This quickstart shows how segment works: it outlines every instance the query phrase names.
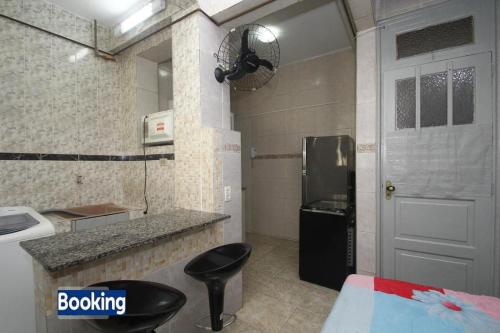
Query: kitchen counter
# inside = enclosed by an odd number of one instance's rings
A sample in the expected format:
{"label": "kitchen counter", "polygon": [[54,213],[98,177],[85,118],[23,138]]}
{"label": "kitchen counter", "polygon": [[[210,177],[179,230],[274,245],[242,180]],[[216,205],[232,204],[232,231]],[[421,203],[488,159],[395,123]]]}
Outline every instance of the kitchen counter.
{"label": "kitchen counter", "polygon": [[47,271],[52,273],[87,263],[132,249],[164,240],[176,235],[197,231],[217,222],[229,219],[229,215],[182,209],[175,209],[167,213],[140,218],[105,226],[97,227],[77,232],[66,232],[43,238],[21,242],[21,246]]}

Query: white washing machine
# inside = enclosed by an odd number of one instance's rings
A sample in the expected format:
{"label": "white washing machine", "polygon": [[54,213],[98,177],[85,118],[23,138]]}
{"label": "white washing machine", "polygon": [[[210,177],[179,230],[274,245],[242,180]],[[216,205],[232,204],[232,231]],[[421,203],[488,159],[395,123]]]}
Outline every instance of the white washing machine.
{"label": "white washing machine", "polygon": [[26,240],[49,236],[55,233],[52,223],[30,207],[0,207],[0,332],[19,332],[28,333],[35,332],[35,309],[34,286],[32,257],[20,247],[19,242]]}

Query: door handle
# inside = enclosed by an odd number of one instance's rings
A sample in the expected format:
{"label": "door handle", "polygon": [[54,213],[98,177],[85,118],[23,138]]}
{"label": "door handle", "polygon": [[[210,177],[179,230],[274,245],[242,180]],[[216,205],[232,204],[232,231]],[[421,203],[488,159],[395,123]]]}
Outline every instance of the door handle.
{"label": "door handle", "polygon": [[386,200],[390,200],[392,197],[392,193],[397,189],[393,185],[391,181],[386,181],[386,189],[385,187]]}

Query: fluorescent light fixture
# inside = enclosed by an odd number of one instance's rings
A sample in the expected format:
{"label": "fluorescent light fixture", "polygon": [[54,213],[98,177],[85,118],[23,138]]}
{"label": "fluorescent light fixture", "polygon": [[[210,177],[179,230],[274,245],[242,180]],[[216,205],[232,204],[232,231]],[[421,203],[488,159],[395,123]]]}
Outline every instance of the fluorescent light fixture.
{"label": "fluorescent light fixture", "polygon": [[126,32],[153,15],[153,4],[149,3],[126,19],[120,24],[120,29],[121,33],[125,33]]}
{"label": "fluorescent light fixture", "polygon": [[265,43],[269,43],[274,41],[278,37],[280,33],[280,29],[276,27],[272,26],[266,26],[267,29],[265,29],[261,28],[259,32],[258,38],[261,42]]}
{"label": "fluorescent light fixture", "polygon": [[123,21],[119,25],[119,33],[123,34],[135,27],[139,24],[143,22],[158,12],[165,8],[165,0],[153,0],[148,3]]}

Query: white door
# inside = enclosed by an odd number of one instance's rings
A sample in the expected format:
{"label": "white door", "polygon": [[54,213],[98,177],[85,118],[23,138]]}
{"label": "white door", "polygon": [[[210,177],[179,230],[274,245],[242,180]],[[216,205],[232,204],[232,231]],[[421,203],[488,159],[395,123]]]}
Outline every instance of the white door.
{"label": "white door", "polygon": [[482,294],[493,294],[494,211],[493,180],[493,142],[491,53],[484,53],[383,72],[383,76],[381,205],[382,209],[381,240],[381,272],[383,277],[400,279],[440,287]]}

